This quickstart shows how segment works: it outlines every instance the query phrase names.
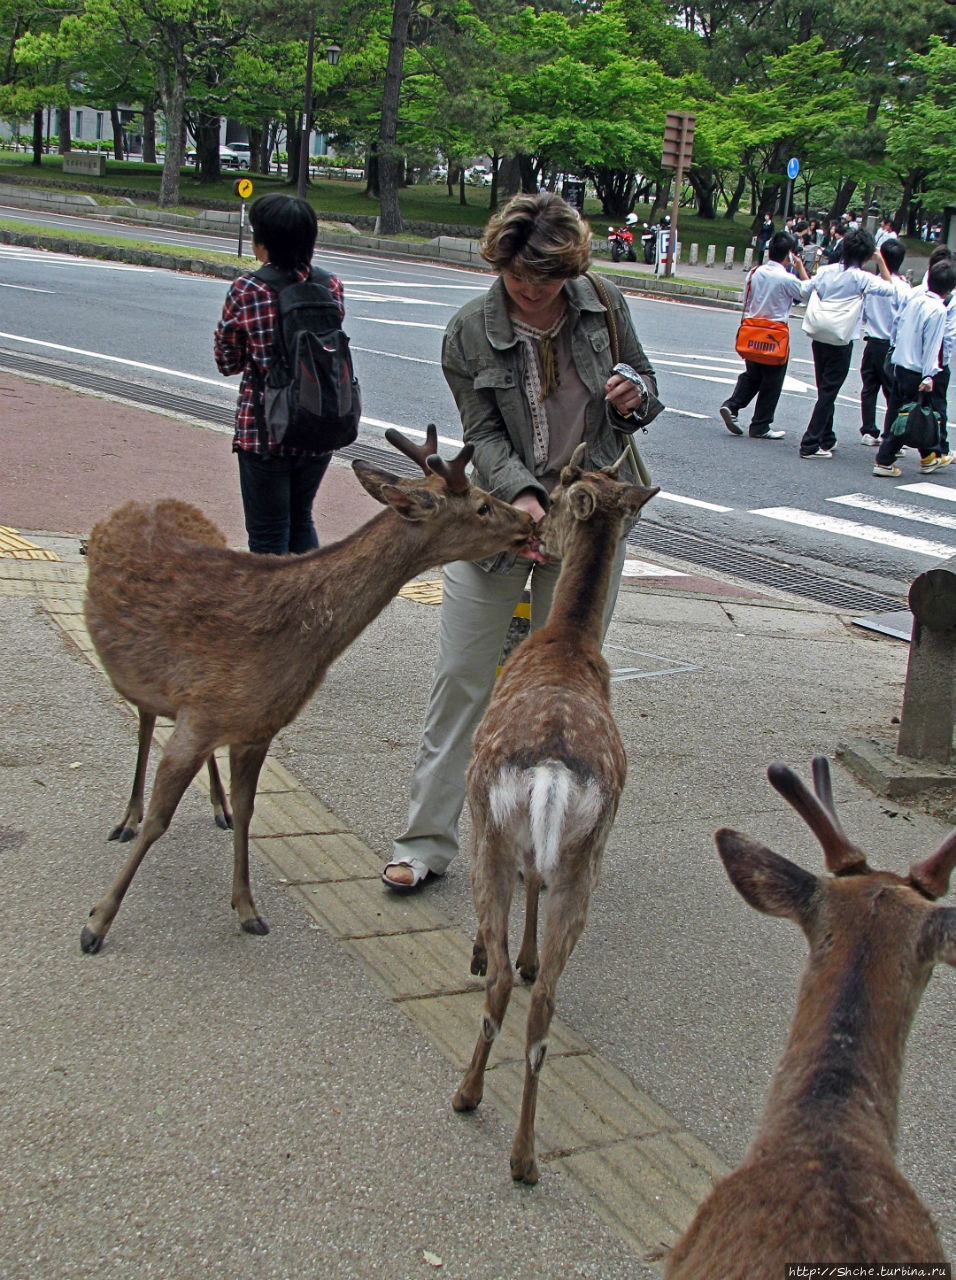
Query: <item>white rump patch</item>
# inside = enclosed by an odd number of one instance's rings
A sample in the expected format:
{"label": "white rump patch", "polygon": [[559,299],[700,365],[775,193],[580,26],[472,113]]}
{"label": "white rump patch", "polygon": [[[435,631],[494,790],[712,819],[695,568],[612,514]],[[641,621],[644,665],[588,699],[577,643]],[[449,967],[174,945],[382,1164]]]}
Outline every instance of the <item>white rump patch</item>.
{"label": "white rump patch", "polygon": [[549,760],[525,770],[504,769],[489,792],[489,805],[492,821],[499,830],[518,837],[522,827],[530,843],[538,873],[547,881],[559,861],[561,849],[566,840],[577,839],[598,828],[604,818],[601,791],[593,780],[583,785],[566,765],[559,761]]}

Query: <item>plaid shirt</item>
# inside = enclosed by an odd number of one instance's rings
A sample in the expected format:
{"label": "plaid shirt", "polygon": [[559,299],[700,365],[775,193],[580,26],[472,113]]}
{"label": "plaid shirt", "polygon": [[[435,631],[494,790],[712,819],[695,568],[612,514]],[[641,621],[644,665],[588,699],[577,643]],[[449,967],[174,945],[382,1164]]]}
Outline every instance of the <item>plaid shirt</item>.
{"label": "plaid shirt", "polygon": [[[269,370],[276,319],[276,294],[273,288],[249,272],[235,278],[228,292],[214,340],[214,353],[218,369],[226,376],[242,372],[237,407],[233,451],[244,450],[259,452],[259,435],[256,425],[252,365],[265,377]],[[329,286],[341,316],[345,315],[343,286],[333,275]],[[295,455],[303,451],[270,444],[270,451],[280,455]],[[304,267],[294,273],[298,281],[306,279],[309,269]]]}

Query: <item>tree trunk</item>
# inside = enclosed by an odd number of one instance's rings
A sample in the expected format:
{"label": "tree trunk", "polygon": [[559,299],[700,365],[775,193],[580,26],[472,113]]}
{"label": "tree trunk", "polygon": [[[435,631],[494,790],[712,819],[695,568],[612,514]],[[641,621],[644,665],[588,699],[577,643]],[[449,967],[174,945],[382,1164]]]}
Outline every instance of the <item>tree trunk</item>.
{"label": "tree trunk", "polygon": [[43,109],[39,108],[34,112],[33,119],[33,135],[32,140],[33,158],[31,162],[33,166],[40,167],[42,163],[43,145],[44,138],[43,127]]}
{"label": "tree trunk", "polygon": [[124,144],[124,132],[119,110],[116,105],[111,105],[110,110],[111,125],[113,138],[113,156],[118,162],[126,159]]}
{"label": "tree trunk", "polygon": [[156,116],[153,104],[144,102],[143,109],[143,163],[156,163]]}
{"label": "tree trunk", "polygon": [[537,194],[540,168],[534,161],[533,157],[525,153],[519,153],[516,158],[518,165],[521,182],[520,189],[523,194]]}
{"label": "tree trunk", "polygon": [[377,199],[380,195],[380,167],[376,143],[373,141],[366,163],[366,197]]}
{"label": "tree trunk", "polygon": [[300,163],[301,137],[301,131],[298,113],[286,113],[286,147],[288,163],[287,180],[290,185],[297,187]]}
{"label": "tree trunk", "polygon": [[248,131],[250,158],[250,172],[262,173],[262,162],[263,144],[267,136],[267,129],[263,129],[256,126],[249,126]]}
{"label": "tree trunk", "polygon": [[521,174],[517,158],[513,156],[507,156],[501,162],[499,172],[496,176],[498,183],[498,196],[509,198],[521,189]]}
{"label": "tree trunk", "polygon": [[651,221],[657,221],[666,210],[669,203],[670,194],[673,178],[669,173],[667,177],[659,186],[657,193],[651,212]]}
{"label": "tree trunk", "polygon": [[180,171],[183,161],[184,149],[185,83],[185,59],[181,49],[173,59],[173,64],[160,79],[160,93],[167,131],[165,156],[158,200],[159,207],[176,206],[179,202]]}
{"label": "tree trunk", "polygon": [[58,149],[60,154],[66,154],[72,149],[72,142],[70,108],[67,106],[60,109],[59,115],[58,132]]}
{"label": "tree trunk", "polygon": [[220,116],[201,112],[196,122],[196,144],[200,173],[200,181],[204,183],[218,182],[221,176],[219,153]]}
{"label": "tree trunk", "polygon": [[380,232],[384,235],[396,235],[402,233],[403,225],[398,196],[399,158],[396,149],[398,118],[404,56],[408,38],[411,0],[393,0],[392,20],[378,140],[380,203]]}
{"label": "tree trunk", "polygon": [[740,174],[734,192],[729,201],[726,213],[724,215],[726,219],[731,220],[735,217],[739,209],[746,186],[746,174]]}
{"label": "tree trunk", "polygon": [[711,220],[716,219],[717,182],[712,170],[707,169],[691,170],[687,178],[694,192],[698,215],[703,218]]}
{"label": "tree trunk", "polygon": [[489,197],[489,208],[492,213],[498,208],[499,180],[499,154],[495,150],[492,155],[492,180]]}

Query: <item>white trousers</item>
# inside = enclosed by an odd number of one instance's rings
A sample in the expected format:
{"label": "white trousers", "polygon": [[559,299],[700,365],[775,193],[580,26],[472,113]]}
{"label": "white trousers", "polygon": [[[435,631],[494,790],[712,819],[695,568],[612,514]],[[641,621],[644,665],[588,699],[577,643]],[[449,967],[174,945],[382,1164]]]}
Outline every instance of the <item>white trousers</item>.
{"label": "white trousers", "polygon": [[[465,775],[470,760],[474,733],[489,703],[494,686],[499,656],[512,617],[526,585],[531,585],[531,630],[539,629],[547,618],[561,565],[530,563],[520,558],[510,572],[487,572],[469,561],[454,562],[443,569],[443,589],[436,670],[411,783],[407,830],[394,842],[394,861],[413,856],[437,874],[443,874],[458,851],[458,825],[465,798]],[[626,547],[623,538],[616,554],[604,618],[604,634],[608,628],[618,594]]]}

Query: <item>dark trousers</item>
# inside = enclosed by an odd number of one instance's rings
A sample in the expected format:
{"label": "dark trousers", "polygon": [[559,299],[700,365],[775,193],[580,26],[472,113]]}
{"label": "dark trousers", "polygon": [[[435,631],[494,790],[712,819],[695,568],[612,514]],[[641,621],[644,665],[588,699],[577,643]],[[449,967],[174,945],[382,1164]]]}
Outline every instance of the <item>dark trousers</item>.
{"label": "dark trousers", "polygon": [[[885,466],[890,465],[894,462],[904,446],[904,436],[890,434],[890,429],[904,404],[916,403],[919,399],[919,388],[923,375],[919,372],[894,365],[895,372],[886,414],[882,439],[875,460],[878,465]],[[936,450],[930,449],[920,455],[925,458]]]}
{"label": "dark trousers", "polygon": [[319,543],[312,516],[312,507],[319,486],[331,459],[331,454],[288,456],[264,456],[248,450],[237,450],[240,488],[250,551],[261,554],[301,553],[317,547]]}
{"label": "dark trousers", "polygon": [[756,402],[749,429],[750,436],[764,435],[771,425],[787,371],[788,362],[776,365],[769,365],[746,360],[744,372],[739,376],[733,392],[725,402],[735,414],[742,408],[747,406],[756,396]]}
{"label": "dark trousers", "polygon": [[888,404],[893,380],[885,373],[885,360],[890,347],[889,340],[869,336],[865,341],[860,370],[862,387],[861,392],[861,434],[879,436],[879,429],[876,424],[876,409],[878,397],[881,390]]}
{"label": "dark trousers", "polygon": [[817,390],[817,399],[809,422],[800,444],[800,454],[810,454],[819,449],[828,450],[837,442],[833,428],[834,408],[836,397],[845,382],[851,364],[853,344],[832,345],[815,341],[811,342]]}
{"label": "dark trousers", "polygon": [[948,438],[947,401],[951,370],[947,364],[933,379],[933,390],[931,396],[931,404],[933,408],[940,416],[940,447],[942,454],[949,453]]}

